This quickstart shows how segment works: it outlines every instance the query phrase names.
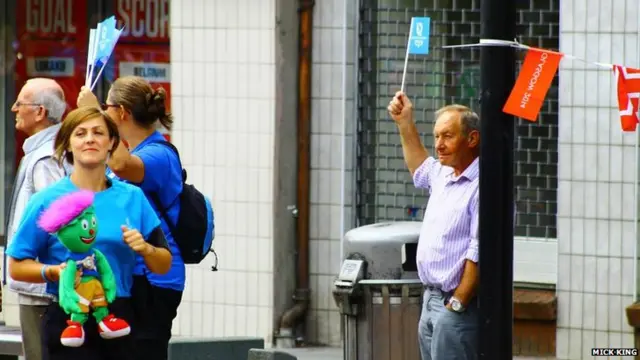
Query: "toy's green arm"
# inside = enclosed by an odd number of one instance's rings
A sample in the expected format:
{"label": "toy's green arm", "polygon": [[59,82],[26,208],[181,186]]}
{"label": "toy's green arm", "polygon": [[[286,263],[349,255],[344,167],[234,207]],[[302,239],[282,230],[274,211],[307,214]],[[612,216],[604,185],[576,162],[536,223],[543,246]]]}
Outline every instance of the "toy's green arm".
{"label": "toy's green arm", "polygon": [[97,269],[101,277],[102,285],[104,289],[106,298],[108,303],[114,302],[116,295],[116,281],[112,270],[106,258],[98,249],[94,250],[95,254],[96,262]]}
{"label": "toy's green arm", "polygon": [[59,284],[59,303],[63,310],[68,314],[75,313],[79,313],[81,310],[78,305],[79,297],[75,290],[76,264],[74,260],[68,260],[66,266],[60,275]]}

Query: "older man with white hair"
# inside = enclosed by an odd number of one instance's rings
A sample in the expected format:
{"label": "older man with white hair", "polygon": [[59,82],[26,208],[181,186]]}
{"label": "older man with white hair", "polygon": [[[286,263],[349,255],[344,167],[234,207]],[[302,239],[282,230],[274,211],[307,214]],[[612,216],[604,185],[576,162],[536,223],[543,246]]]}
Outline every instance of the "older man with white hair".
{"label": "older man with white hair", "polygon": [[[23,145],[24,156],[21,161],[16,176],[7,226],[7,246],[11,241],[27,203],[32,195],[65,176],[66,171],[54,160],[54,140],[66,109],[66,105],[64,93],[60,85],[52,79],[34,78],[25,83],[11,109],[16,115],[16,129],[28,135]],[[25,360],[42,360],[41,331],[41,319],[45,309],[51,300],[45,291],[45,284],[36,284],[14,281],[8,277],[9,289],[18,293],[18,298]]]}

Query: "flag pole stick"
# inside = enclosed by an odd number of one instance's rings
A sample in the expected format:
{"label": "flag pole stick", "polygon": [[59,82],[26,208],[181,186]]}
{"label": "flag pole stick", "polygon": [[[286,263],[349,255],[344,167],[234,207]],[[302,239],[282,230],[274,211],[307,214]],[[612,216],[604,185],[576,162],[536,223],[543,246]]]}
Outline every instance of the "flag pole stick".
{"label": "flag pole stick", "polygon": [[[636,130],[634,131],[635,139],[634,145],[635,149],[635,158],[634,181],[634,225],[633,223],[635,238],[633,244],[634,251],[633,272],[636,277],[638,276],[638,262],[637,258],[638,254],[638,242],[640,234],[638,233],[639,229],[638,223],[640,219],[638,218],[639,212],[639,191],[638,186],[639,176],[638,174],[640,166],[640,148],[639,143],[640,131],[636,126]],[[633,294],[634,302],[638,301],[638,281],[633,281]]]}
{"label": "flag pole stick", "polygon": [[404,65],[402,78],[401,87],[401,91],[404,92],[406,74],[408,63],[410,47],[410,42],[413,31],[414,22],[413,18],[412,18],[410,26],[409,36],[408,37],[407,46]]}
{"label": "flag pole stick", "polygon": [[[640,234],[638,234],[638,212],[638,206],[640,206],[638,196],[638,171],[640,171],[640,144],[638,139],[640,136],[640,131],[637,124],[635,133],[636,137],[635,145],[636,149],[636,167],[633,175],[634,177],[633,188],[634,190],[633,195],[633,211],[635,216],[633,218],[633,231],[636,237],[633,243],[633,274],[637,279],[633,283],[633,302],[638,301],[638,280],[637,282],[638,274],[638,242],[640,239]],[[640,46],[640,27],[638,30],[638,37],[636,49],[638,49],[638,54],[640,57],[640,50],[637,46]]]}
{"label": "flag pole stick", "polygon": [[102,65],[95,79],[90,88],[91,91],[93,91],[93,89],[97,83],[99,79],[99,78],[107,64],[110,58],[110,55],[105,62]]}
{"label": "flag pole stick", "polygon": [[90,86],[91,82],[91,78],[89,77],[93,72],[94,55],[95,55],[94,49],[96,33],[96,29],[90,29],[89,42],[87,52],[87,65],[85,77],[85,86]]}

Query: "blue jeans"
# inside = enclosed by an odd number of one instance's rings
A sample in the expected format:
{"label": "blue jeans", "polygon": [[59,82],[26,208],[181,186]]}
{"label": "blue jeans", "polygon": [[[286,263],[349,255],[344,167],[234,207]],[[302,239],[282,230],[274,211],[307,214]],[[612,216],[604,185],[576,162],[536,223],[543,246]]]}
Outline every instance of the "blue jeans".
{"label": "blue jeans", "polygon": [[478,360],[477,354],[478,318],[478,303],[475,297],[463,313],[457,313],[445,307],[445,303],[451,295],[429,286],[424,292],[423,305],[418,327],[419,344],[422,360]]}

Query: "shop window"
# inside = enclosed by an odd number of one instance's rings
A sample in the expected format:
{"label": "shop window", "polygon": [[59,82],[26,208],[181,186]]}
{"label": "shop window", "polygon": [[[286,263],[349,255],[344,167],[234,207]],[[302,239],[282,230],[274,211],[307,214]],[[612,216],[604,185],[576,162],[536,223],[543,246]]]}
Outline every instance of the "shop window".
{"label": "shop window", "polygon": [[[16,170],[23,155],[22,146],[26,136],[15,130],[15,116],[9,109],[20,89],[29,78],[46,77],[55,79],[63,88],[69,110],[75,108],[77,96],[85,82],[89,28],[96,28],[97,23],[114,14],[120,26],[126,27],[94,90],[101,101],[105,101],[107,88],[118,76],[129,75],[142,76],[155,86],[162,85],[170,96],[170,33],[169,18],[170,4],[169,0],[7,0],[0,2],[0,84],[3,88],[3,94],[0,98],[0,152],[4,165],[0,170],[0,185],[4,191],[4,196],[0,196],[0,245],[4,245],[5,226]],[[170,135],[164,131],[166,137],[170,139]]]}
{"label": "shop window", "polygon": [[[441,46],[477,43],[480,37],[480,0],[377,0],[373,1],[360,1],[359,32],[359,60],[357,176],[357,226],[382,221],[421,219],[423,215],[419,209],[427,203],[428,193],[414,189],[405,165],[396,127],[389,119],[386,108],[389,100],[399,88],[406,52],[408,27],[412,16],[430,16],[432,21],[431,38],[432,49],[428,56],[412,56],[408,64],[406,78],[406,90],[415,103],[417,126],[428,148],[434,144],[432,133],[435,109],[450,103],[462,103],[479,112],[480,107],[478,101],[480,49],[442,49]],[[522,238],[535,239],[556,239],[558,133],[558,76],[553,82],[536,124],[518,118],[516,128],[514,181],[516,188],[517,217],[515,235]],[[523,0],[517,2],[518,21],[517,26],[518,39],[524,44],[555,50],[559,47],[559,0]],[[518,67],[521,63],[523,53],[519,53]]]}

